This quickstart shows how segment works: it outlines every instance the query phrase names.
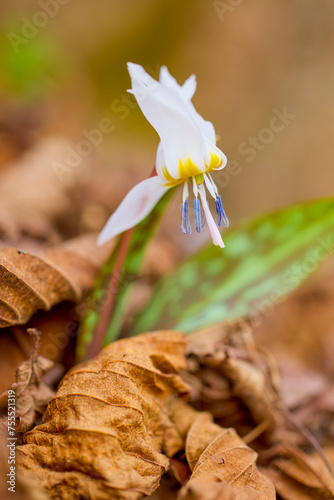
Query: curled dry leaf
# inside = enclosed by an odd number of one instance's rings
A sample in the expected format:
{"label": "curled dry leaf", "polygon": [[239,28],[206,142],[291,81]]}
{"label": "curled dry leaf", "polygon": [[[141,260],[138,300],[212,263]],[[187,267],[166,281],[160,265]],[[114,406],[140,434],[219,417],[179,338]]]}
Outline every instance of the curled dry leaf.
{"label": "curled dry leaf", "polygon": [[194,471],[194,470],[198,463],[202,453],[213,440],[221,434],[222,428],[212,422],[212,416],[208,413],[199,413],[194,420],[188,432],[186,443],[186,457],[191,470]]}
{"label": "curled dry leaf", "polygon": [[[43,414],[49,401],[55,392],[49,388],[43,381],[43,375],[49,371],[55,365],[51,361],[41,356],[37,356],[38,344],[38,332],[29,332],[35,335],[35,339],[32,353],[29,360],[23,362],[18,368],[16,372],[16,382],[9,388],[15,392],[16,432],[23,433],[32,428],[36,421],[37,417]],[[7,406],[8,391],[5,391],[0,397],[0,407]]]}
{"label": "curled dry leaf", "polygon": [[54,305],[63,301],[79,301],[82,297],[83,293],[91,287],[96,276],[98,269],[107,257],[111,246],[96,247],[96,234],[89,234],[61,244],[46,250],[37,256],[27,253],[15,248],[0,248],[0,279],[2,284],[0,292],[0,327],[5,327],[13,325],[26,323],[35,312],[40,309],[48,310]]}
{"label": "curled dry leaf", "polygon": [[260,473],[256,466],[257,453],[246,445],[233,429],[223,429],[212,422],[211,414],[199,413],[189,430],[186,442],[186,454],[189,465],[192,470],[192,476],[180,495],[181,499],[201,498],[205,500],[213,498],[220,499],[230,499],[235,498],[242,499],[257,498],[263,500],[270,500],[275,499],[275,490],[270,480]]}
{"label": "curled dry leaf", "polygon": [[192,336],[187,350],[189,372],[202,382],[202,388],[195,387],[197,394],[194,401],[195,408],[210,411],[223,427],[232,425],[244,435],[252,430],[255,424],[261,428],[269,442],[291,435],[286,428],[284,416],[280,408],[281,399],[277,383],[278,374],[277,367],[274,360],[255,345],[250,328],[244,323],[230,322]]}
{"label": "curled dry leaf", "polygon": [[169,416],[168,405],[175,395],[187,393],[189,388],[176,373],[185,366],[184,352],[186,339],[182,333],[167,331],[143,335],[137,338],[120,340],[106,347],[97,358],[77,366],[65,376],[56,395],[50,402],[43,419],[43,424],[24,435],[24,445],[17,448],[18,467],[39,481],[51,498],[72,499],[126,499],[133,500],[152,493],[157,488],[160,478],[169,467],[168,452],[169,442],[173,442],[173,449],[181,449],[184,441]]}
{"label": "curled dry leaf", "polygon": [[[281,444],[274,449],[272,458],[266,470],[266,475],[271,478],[275,485],[277,491],[284,500],[332,500],[334,497],[334,479],[319,455],[316,454],[308,455],[292,444],[288,443]],[[334,464],[334,449],[323,450],[327,458],[331,464]]]}
{"label": "curled dry leaf", "polygon": [[37,329],[40,333],[38,354],[52,361],[55,365],[43,379],[47,379],[47,385],[54,385],[60,381],[65,372],[65,366],[68,370],[73,364],[73,355],[75,338],[77,331],[78,317],[75,304],[68,302],[64,302],[55,306],[49,311],[39,311],[24,325],[16,325],[6,328],[0,329],[0,393],[8,389],[15,381],[16,370],[22,363],[28,359],[32,351],[33,345],[33,338],[27,334],[27,328]]}
{"label": "curled dry leaf", "polygon": [[284,419],[280,411],[278,411],[278,405],[279,399],[277,393],[273,391],[268,381],[267,374],[264,370],[255,365],[249,360],[238,359],[237,357],[228,357],[220,367],[221,373],[231,382],[233,389],[233,395],[238,397],[246,406],[249,409],[256,424],[266,423],[267,432],[273,431],[283,425]]}
{"label": "curled dry leaf", "polygon": [[247,489],[241,490],[222,482],[212,480],[212,476],[203,476],[201,477],[192,479],[185,488],[181,490],[177,500],[259,500],[261,497],[258,492]]}

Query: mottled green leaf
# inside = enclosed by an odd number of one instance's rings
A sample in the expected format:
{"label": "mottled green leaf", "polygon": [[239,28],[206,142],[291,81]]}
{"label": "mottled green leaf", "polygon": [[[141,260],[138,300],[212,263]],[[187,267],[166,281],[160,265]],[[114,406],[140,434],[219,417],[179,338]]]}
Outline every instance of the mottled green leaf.
{"label": "mottled green leaf", "polygon": [[323,199],[293,206],[283,210],[253,218],[224,233],[225,249],[210,245],[187,261],[172,275],[161,280],[158,284],[151,301],[138,317],[131,334],[162,328],[175,328],[187,333],[222,321],[262,312],[299,286],[334,249],[334,199]]}

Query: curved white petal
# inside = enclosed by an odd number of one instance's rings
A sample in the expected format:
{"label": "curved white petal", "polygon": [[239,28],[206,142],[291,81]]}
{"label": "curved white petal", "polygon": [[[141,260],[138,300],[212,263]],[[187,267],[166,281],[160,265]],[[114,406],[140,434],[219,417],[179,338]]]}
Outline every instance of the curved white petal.
{"label": "curved white petal", "polygon": [[153,208],[168,189],[160,177],[154,176],[143,181],[136,185],[125,197],[114,213],[110,217],[98,238],[98,244],[101,245],[121,233],[131,228],[140,222],[150,213]]}
{"label": "curved white petal", "polygon": [[186,80],[182,86],[178,84],[176,80],[169,72],[166,66],[162,66],[160,70],[160,75],[159,79],[162,84],[170,87],[175,89],[179,94],[185,101],[190,101],[192,98],[196,90],[196,76],[193,74]]}
{"label": "curved white petal", "polygon": [[160,140],[157,150],[156,157],[156,163],[155,165],[157,173],[159,177],[164,178],[164,175],[163,170],[166,164],[164,154],[162,144]]}
{"label": "curved white petal", "polygon": [[227,158],[225,154],[216,146],[212,143],[207,140],[205,141],[207,150],[211,154],[216,156],[220,158],[220,163],[219,165],[214,167],[213,170],[220,170],[224,168],[226,166],[227,162]]}
{"label": "curved white petal", "polygon": [[212,123],[203,119],[201,115],[197,112],[191,100],[196,90],[196,76],[192,75],[186,80],[182,86],[179,85],[176,80],[169,72],[166,66],[162,66],[160,72],[160,82],[165,85],[176,90],[182,98],[187,106],[187,110],[191,117],[205,137],[212,143],[215,145],[216,143],[216,136],[214,127]]}
{"label": "curved white petal", "polygon": [[128,67],[132,84],[130,92],[134,94],[144,115],[156,130],[160,137],[161,141],[157,151],[156,166],[158,175],[171,184],[208,171],[223,168],[226,164],[226,157],[216,146],[215,130],[212,124],[201,117],[197,112],[190,100],[196,87],[196,81],[194,75],[189,78],[183,86],[178,85],[177,81],[171,76],[164,65],[160,70],[160,83],[148,75],[142,66],[128,62]]}
{"label": "curved white petal", "polygon": [[196,77],[193,73],[183,84],[181,88],[182,88],[182,93],[187,100],[191,100],[196,90],[197,85],[196,78]]}
{"label": "curved white petal", "polygon": [[141,109],[141,101],[145,100],[148,94],[153,96],[159,102],[160,102],[187,116],[187,112],[185,104],[182,98],[177,90],[167,85],[162,84],[153,78],[146,72],[142,66],[132,63],[127,63],[129,73],[131,80],[132,88],[127,91],[134,94]]}
{"label": "curved white petal", "polygon": [[159,79],[160,83],[161,83],[175,89],[179,91],[180,86],[177,82],[177,81],[169,72],[166,66],[161,66],[160,70]]}
{"label": "curved white petal", "polygon": [[215,130],[213,125],[210,121],[204,120],[202,116],[197,112],[192,102],[188,103],[189,108],[188,112],[196,124],[199,129],[202,133],[212,144],[216,145],[216,135]]}
{"label": "curved white petal", "polygon": [[[149,77],[142,67],[131,63],[128,67],[132,82],[132,90],[144,115],[156,130],[161,140],[167,172],[171,178],[176,179],[192,176],[205,171],[206,151],[205,138],[189,115],[185,102],[174,88],[160,83]],[[185,167],[179,166],[182,161]],[[160,169],[158,169],[159,175],[161,175]]]}

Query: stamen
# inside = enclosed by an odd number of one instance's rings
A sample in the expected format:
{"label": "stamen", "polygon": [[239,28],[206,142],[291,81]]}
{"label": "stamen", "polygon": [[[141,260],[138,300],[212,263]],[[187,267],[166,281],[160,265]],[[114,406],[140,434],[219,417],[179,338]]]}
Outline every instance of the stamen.
{"label": "stamen", "polygon": [[185,200],[185,201],[186,202],[182,203],[181,212],[181,220],[180,227],[182,231],[183,234],[191,234],[191,228],[189,220],[188,201],[189,200]]}
{"label": "stamen", "polygon": [[204,174],[204,176],[205,184],[208,190],[213,198],[216,199],[216,194],[213,183],[210,180],[206,174]]}
{"label": "stamen", "polygon": [[186,200],[184,204],[184,221],[186,232],[189,236],[191,233],[191,228],[189,220],[188,204],[188,200]]}
{"label": "stamen", "polygon": [[180,227],[182,231],[183,234],[186,234],[185,221],[184,222],[185,217],[184,216],[185,212],[185,208],[184,203],[182,203],[181,210],[181,220]]}
{"label": "stamen", "polygon": [[183,189],[183,202],[184,204],[186,200],[187,200],[189,196],[188,181],[185,181]]}
{"label": "stamen", "polygon": [[182,205],[182,210],[181,227],[183,234],[191,234],[191,228],[189,220],[189,215],[188,200],[186,200]]}
{"label": "stamen", "polygon": [[201,210],[201,222],[202,220],[201,228],[203,228],[205,226],[206,222],[206,218],[203,208]]}
{"label": "stamen", "polygon": [[198,186],[194,177],[192,178],[193,182],[193,193],[196,199],[198,196]]}
{"label": "stamen", "polygon": [[195,224],[196,230],[199,234],[200,233],[202,228],[201,221],[201,213],[200,202],[198,198],[195,198],[194,202],[194,206]]}
{"label": "stamen", "polygon": [[221,227],[222,219],[222,206],[220,202],[219,204],[219,199],[220,197],[221,196],[217,197],[215,201],[216,207],[216,211],[218,215],[218,227]]}
{"label": "stamen", "polygon": [[218,190],[215,183],[214,182],[210,173],[207,174],[214,188],[214,190],[217,197],[218,195]]}
{"label": "stamen", "polygon": [[182,199],[183,201],[181,209],[181,220],[180,227],[182,231],[183,234],[191,234],[191,228],[189,220],[188,203],[189,192],[188,185],[188,181],[186,180],[184,184],[183,191],[183,195]]}
{"label": "stamen", "polygon": [[221,227],[222,219],[224,224],[225,227],[229,227],[229,221],[227,217],[222,204],[221,197],[219,194],[216,199],[216,211],[218,215],[218,227]]}

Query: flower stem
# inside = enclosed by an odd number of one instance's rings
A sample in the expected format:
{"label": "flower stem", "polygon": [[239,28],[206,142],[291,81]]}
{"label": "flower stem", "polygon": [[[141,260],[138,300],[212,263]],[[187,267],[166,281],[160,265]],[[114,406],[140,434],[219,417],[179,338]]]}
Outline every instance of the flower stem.
{"label": "flower stem", "polygon": [[117,293],[119,281],[119,277],[121,274],[123,263],[127,254],[132,234],[133,234],[134,228],[130,228],[125,234],[120,246],[116,260],[114,269],[110,277],[106,295],[107,299],[104,305],[99,322],[95,331],[92,342],[86,350],[85,359],[90,359],[98,354],[102,346],[106,331],[115,306],[115,301]]}
{"label": "flower stem", "polygon": [[[132,236],[135,228],[133,227],[126,231],[121,241],[113,270],[110,277],[106,293],[106,300],[98,323],[94,333],[92,342],[90,344],[86,349],[84,359],[86,360],[92,358],[98,354],[103,345],[111,318],[115,307],[117,294],[119,289],[120,282],[119,278],[122,274],[122,272],[129,248]],[[149,177],[157,176],[155,166]]]}

